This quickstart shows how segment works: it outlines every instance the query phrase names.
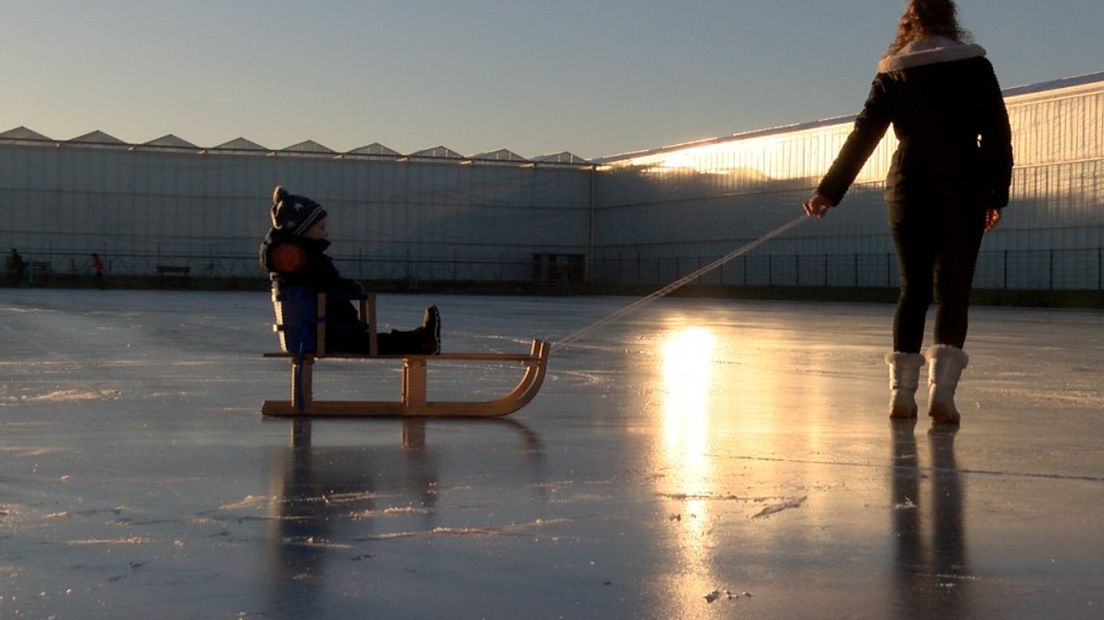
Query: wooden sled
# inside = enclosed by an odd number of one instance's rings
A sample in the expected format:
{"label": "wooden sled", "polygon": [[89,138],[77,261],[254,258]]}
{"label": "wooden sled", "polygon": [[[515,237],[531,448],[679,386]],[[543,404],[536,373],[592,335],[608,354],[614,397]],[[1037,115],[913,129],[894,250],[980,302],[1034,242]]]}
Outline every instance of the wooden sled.
{"label": "wooden sled", "polygon": [[[527,405],[538,393],[545,377],[550,350],[549,342],[534,339],[528,353],[462,353],[379,355],[377,347],[374,293],[358,299],[360,320],[367,324],[369,339],[369,354],[327,353],[325,343],[325,321],[326,293],[318,293],[314,300],[313,309],[306,312],[293,312],[290,304],[274,292],[273,300],[277,323],[273,328],[279,333],[283,352],[264,353],[265,358],[287,358],[291,365],[291,391],[289,400],[264,400],[261,413],[266,416],[323,416],[498,417],[508,415]],[[315,400],[313,396],[313,372],[316,361],[325,359],[358,360],[402,360],[403,368],[400,401],[349,401]],[[487,401],[428,401],[427,396],[427,371],[430,364],[440,362],[482,362],[498,364],[514,362],[525,366],[523,376],[510,392],[499,398]],[[312,334],[304,338],[304,333],[294,334],[294,324],[302,325],[309,322]],[[309,353],[295,353],[304,339]],[[304,313],[309,320],[303,321]]]}

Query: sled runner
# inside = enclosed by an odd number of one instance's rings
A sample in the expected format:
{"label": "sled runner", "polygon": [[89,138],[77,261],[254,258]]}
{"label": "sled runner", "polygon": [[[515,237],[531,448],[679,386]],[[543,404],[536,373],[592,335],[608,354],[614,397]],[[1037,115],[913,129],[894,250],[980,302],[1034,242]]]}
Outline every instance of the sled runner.
{"label": "sled runner", "polygon": [[[282,352],[264,353],[265,358],[287,358],[291,365],[291,391],[289,400],[264,400],[261,414],[269,416],[412,416],[495,417],[508,415],[527,405],[540,390],[545,376],[550,350],[550,343],[534,339],[528,353],[456,353],[379,355],[377,347],[374,294],[358,297],[360,328],[367,329],[369,344],[368,353],[329,353],[326,348],[326,294],[299,288],[285,288],[272,294],[276,318],[275,331],[279,334]],[[313,398],[313,373],[316,362],[323,359],[346,360],[400,360],[403,365],[401,396],[399,401],[351,401],[317,400]],[[427,373],[429,365],[450,362],[484,362],[488,364],[518,363],[525,367],[523,375],[515,387],[502,397],[487,401],[428,401],[427,396]]]}

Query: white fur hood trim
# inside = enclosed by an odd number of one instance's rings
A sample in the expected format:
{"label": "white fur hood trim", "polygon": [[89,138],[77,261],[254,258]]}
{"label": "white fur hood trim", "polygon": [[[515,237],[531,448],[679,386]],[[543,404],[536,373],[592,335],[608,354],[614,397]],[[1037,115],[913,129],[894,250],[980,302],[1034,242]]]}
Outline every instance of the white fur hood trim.
{"label": "white fur hood trim", "polygon": [[905,69],[913,67],[985,56],[986,52],[980,45],[963,43],[944,37],[937,36],[911,42],[894,55],[883,57],[878,64],[878,72],[883,73]]}

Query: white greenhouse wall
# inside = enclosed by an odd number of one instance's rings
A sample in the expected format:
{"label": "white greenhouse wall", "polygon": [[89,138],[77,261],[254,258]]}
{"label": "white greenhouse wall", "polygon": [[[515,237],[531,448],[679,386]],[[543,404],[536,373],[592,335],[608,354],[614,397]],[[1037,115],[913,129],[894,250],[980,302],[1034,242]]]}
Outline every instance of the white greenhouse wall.
{"label": "white greenhouse wall", "polygon": [[[54,273],[87,273],[90,252],[103,256],[109,275],[151,275],[161,266],[184,266],[197,276],[263,278],[255,251],[269,224],[269,196],[276,183],[320,201],[331,215],[332,252],[344,274],[361,279],[528,281],[535,277],[534,255],[586,256],[586,273],[597,284],[665,284],[799,216],[801,204],[829,166],[851,129],[851,117],[755,132],[606,159],[598,165],[507,160],[439,159],[397,155],[357,156],[346,154],[84,143],[0,137],[0,249],[18,248],[25,258]],[[1001,289],[1101,289],[1104,237],[1104,73],[1005,92],[1014,134],[1015,164],[1011,203],[1000,226],[985,237],[976,280],[977,287]],[[893,287],[897,281],[896,265],[886,228],[881,186],[895,144],[890,133],[871,158],[841,205],[824,220],[807,222],[702,278],[704,284]]]}
{"label": "white greenhouse wall", "polygon": [[[801,205],[825,173],[852,128],[852,117],[739,135],[604,160],[610,170],[601,177],[596,202],[593,268],[597,281],[625,283],[663,283],[679,277],[801,215]],[[976,281],[978,288],[1055,289],[1101,289],[1104,214],[1104,73],[1040,86],[1009,90],[1005,96],[1012,126],[1016,163],[1010,204],[999,227],[985,236]],[[842,202],[824,221],[808,222],[702,278],[705,284],[748,285],[897,286],[897,268],[886,226],[882,197],[883,183],[896,142],[889,131]]]}
{"label": "white greenhouse wall", "polygon": [[216,276],[263,276],[257,261],[257,248],[269,225],[270,195],[276,183],[320,201],[329,212],[332,251],[350,277],[485,280],[532,278],[533,253],[587,253],[590,167],[494,165],[277,156],[129,150],[68,145],[56,146],[0,145],[0,215],[5,223],[0,234],[0,248],[16,247],[30,260],[50,260],[54,271],[66,272],[71,262],[83,265],[92,251],[110,263],[109,273],[120,275],[151,273],[159,265],[189,266],[192,274]]}

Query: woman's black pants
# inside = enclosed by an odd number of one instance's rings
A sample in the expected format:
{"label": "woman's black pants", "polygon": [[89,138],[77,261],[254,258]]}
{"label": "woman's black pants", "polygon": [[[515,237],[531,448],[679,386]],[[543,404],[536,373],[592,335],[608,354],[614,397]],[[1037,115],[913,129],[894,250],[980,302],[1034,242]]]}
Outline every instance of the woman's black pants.
{"label": "woman's black pants", "polygon": [[985,207],[978,202],[951,197],[888,203],[888,224],[896,248],[900,277],[900,292],[893,327],[893,343],[895,352],[917,353],[922,349],[927,309],[934,299],[937,309],[934,331],[935,343],[962,348],[967,334],[969,300],[978,252],[984,231]]}

